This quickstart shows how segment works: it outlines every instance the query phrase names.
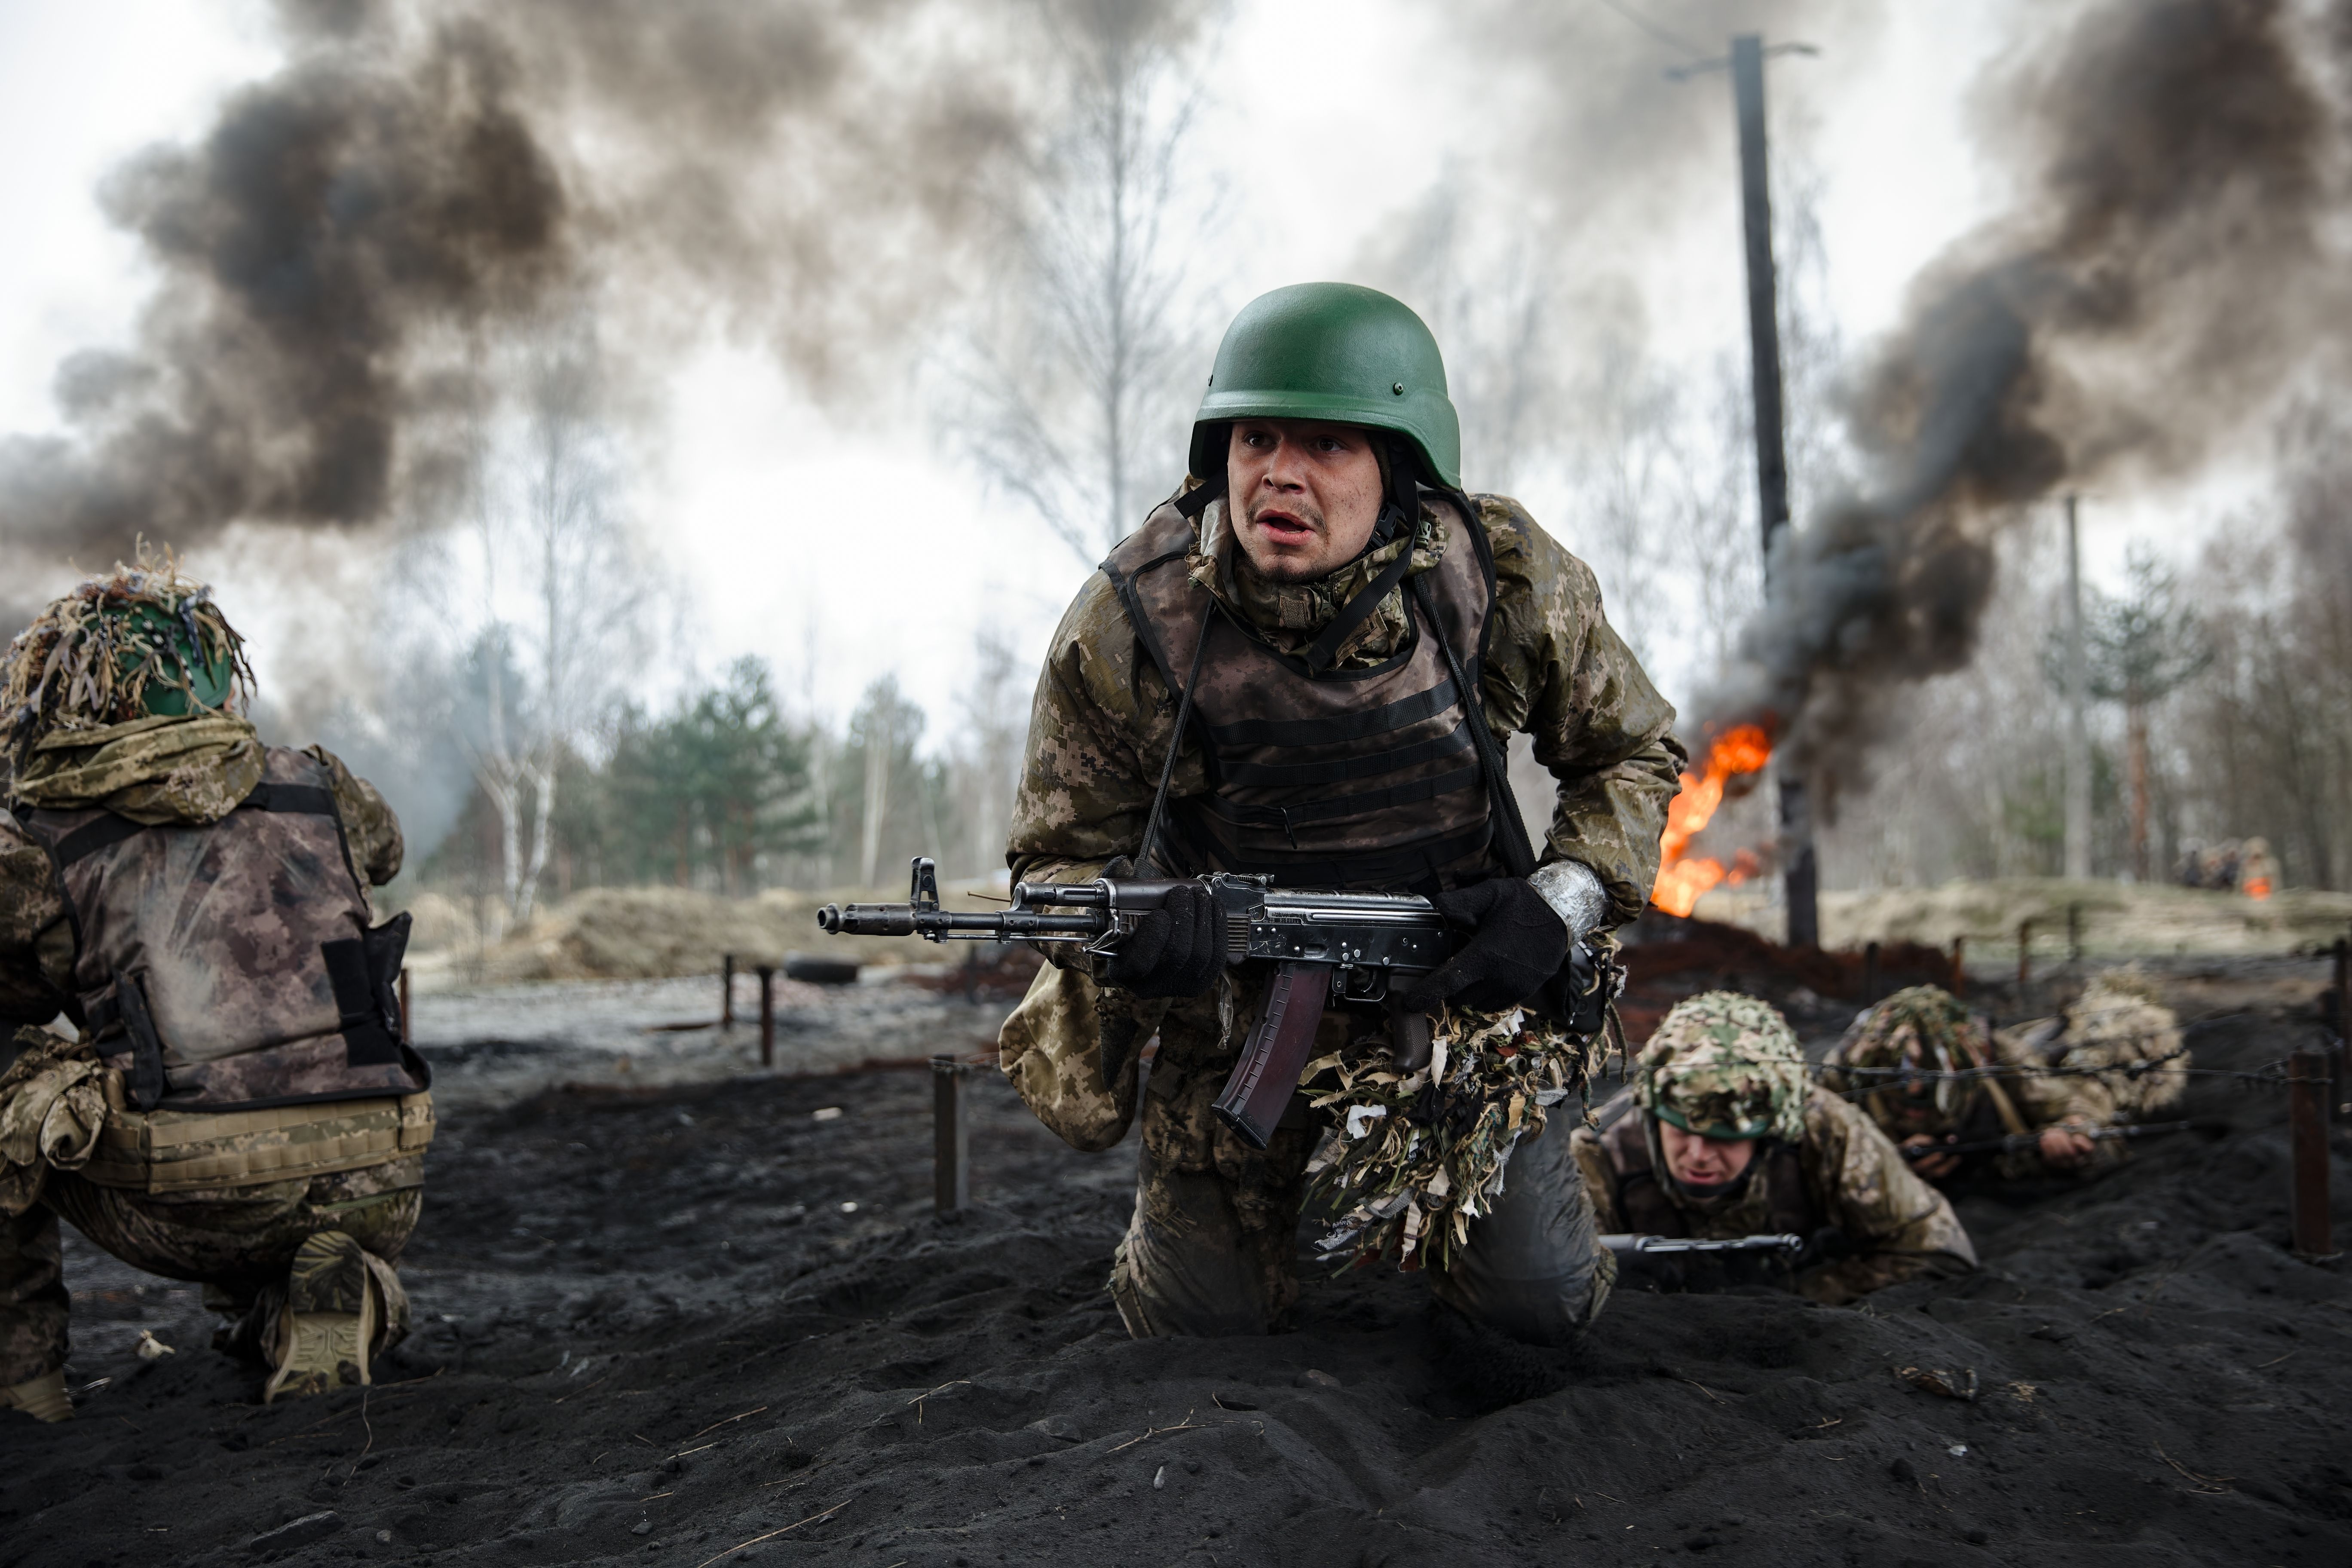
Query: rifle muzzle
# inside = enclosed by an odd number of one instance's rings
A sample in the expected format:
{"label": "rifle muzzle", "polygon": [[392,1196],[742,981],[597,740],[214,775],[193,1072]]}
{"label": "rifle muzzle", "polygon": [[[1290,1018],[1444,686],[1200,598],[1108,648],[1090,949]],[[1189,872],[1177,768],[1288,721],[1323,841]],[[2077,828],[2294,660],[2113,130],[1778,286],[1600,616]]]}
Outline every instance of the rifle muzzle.
{"label": "rifle muzzle", "polygon": [[816,920],[821,931],[835,934],[886,936],[906,936],[915,934],[914,908],[905,904],[851,904],[844,906],[827,904],[817,911]]}

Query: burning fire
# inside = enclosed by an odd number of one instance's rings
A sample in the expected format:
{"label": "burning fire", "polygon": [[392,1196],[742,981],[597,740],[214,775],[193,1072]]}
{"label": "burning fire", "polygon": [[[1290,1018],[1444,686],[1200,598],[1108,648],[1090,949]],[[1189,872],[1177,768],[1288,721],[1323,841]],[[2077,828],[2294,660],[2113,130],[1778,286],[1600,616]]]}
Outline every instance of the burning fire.
{"label": "burning fire", "polygon": [[1689,916],[1700,896],[1720,882],[1739,883],[1759,868],[1754,855],[1743,849],[1729,867],[1710,858],[1684,858],[1688,842],[1706,827],[1721,804],[1730,777],[1761,770],[1770,755],[1770,740],[1761,726],[1742,723],[1714,739],[1698,771],[1682,773],[1680,792],[1670,804],[1667,825],[1662,839],[1663,858],[1651,900],[1656,906],[1676,916]]}

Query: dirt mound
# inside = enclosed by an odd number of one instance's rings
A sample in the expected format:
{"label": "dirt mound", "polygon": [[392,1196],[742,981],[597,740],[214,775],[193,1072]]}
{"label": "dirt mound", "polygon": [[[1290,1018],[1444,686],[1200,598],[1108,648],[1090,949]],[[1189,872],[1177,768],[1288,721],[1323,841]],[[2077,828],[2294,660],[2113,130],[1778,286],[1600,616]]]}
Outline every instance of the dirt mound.
{"label": "dirt mound", "polygon": [[[2021,924],[2032,921],[2036,952],[2054,955],[2065,948],[2069,908],[2075,910],[2084,951],[2101,956],[2285,953],[2331,942],[2352,927],[2352,894],[2305,889],[2286,889],[2261,901],[2234,893],[2157,884],[2018,877],[1985,881],[1957,880],[1937,887],[1823,892],[1819,902],[1823,942],[1832,949],[1858,949],[1867,942],[1910,942],[1945,948],[1960,936],[1973,948],[2014,952]],[[1769,891],[1753,886],[1713,890],[1701,900],[1698,913],[1709,920],[1742,925],[1778,937],[1783,929],[1781,912],[1769,906]]]}
{"label": "dirt mound", "polygon": [[[2352,1562],[2352,1484],[2338,1436],[2352,1383],[2352,1280],[2285,1251],[2286,1152],[2276,1096],[2198,1079],[2188,1110],[2230,1120],[2226,1137],[2150,1143],[2112,1176],[2032,1202],[1966,1199],[1986,1271],[1832,1310],[1774,1295],[1617,1295],[1577,1356],[1517,1355],[1432,1319],[1423,1281],[1378,1268],[1307,1280],[1298,1332],[1254,1340],[1129,1342],[1102,1287],[1131,1199],[1134,1146],[1087,1158],[1055,1143],[991,1074],[975,1079],[974,1211],[929,1213],[928,1072],[884,1072],[629,1096],[550,1095],[499,1114],[451,1115],[432,1156],[433,1189],[406,1272],[421,1330],[369,1389],[259,1407],[256,1376],[203,1348],[207,1328],[192,1288],[143,1279],[71,1244],[79,1418],[61,1429],[0,1415],[0,1556],[29,1564],[854,1563],[877,1568],[1043,1563],[1654,1563],[1685,1552],[1732,1563]],[[2200,1029],[2200,1060],[2251,1068],[2307,1035],[2311,1021],[2270,1010]],[[150,1363],[133,1352],[142,1327],[180,1351]]]}
{"label": "dirt mound", "polygon": [[[662,887],[589,889],[546,910],[527,925],[484,947],[471,948],[473,924],[456,902],[437,894],[421,894],[407,906],[420,916],[412,967],[435,983],[503,984],[550,980],[651,979],[719,973],[724,954],[734,953],[741,969],[762,963],[781,966],[793,952],[876,964],[929,964],[961,958],[957,951],[917,939],[828,937],[815,926],[815,910],[825,901],[903,901],[905,890],[844,889],[822,894],[772,889],[751,899],[730,899],[702,890]],[[974,894],[987,890],[982,884],[960,884],[941,891],[946,908],[975,910],[993,907]]]}
{"label": "dirt mound", "polygon": [[1680,920],[1654,911],[1625,931],[1630,984],[1619,1005],[1630,1041],[1637,1049],[1675,1002],[1700,992],[1723,989],[1762,997],[1780,1008],[1801,1031],[1817,1023],[1842,1027],[1859,1005],[1907,984],[1952,983],[1952,954],[1911,941],[1883,942],[1874,961],[1865,952],[1786,947],[1748,928],[1701,919]]}

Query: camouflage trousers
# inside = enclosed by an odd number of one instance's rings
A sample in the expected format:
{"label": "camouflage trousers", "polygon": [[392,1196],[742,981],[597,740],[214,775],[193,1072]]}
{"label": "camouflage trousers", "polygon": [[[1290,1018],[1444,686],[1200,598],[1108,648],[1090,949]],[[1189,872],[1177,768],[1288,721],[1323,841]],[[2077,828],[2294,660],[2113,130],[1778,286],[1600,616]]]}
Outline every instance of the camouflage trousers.
{"label": "camouflage trousers", "polygon": [[[1305,1168],[1321,1131],[1312,1125],[1283,1126],[1263,1152],[1252,1150],[1216,1121],[1210,1109],[1232,1067],[1199,1032],[1210,1023],[1182,1004],[1161,1024],[1160,1058],[1144,1095],[1136,1207],[1115,1257],[1110,1288],[1125,1325],[1133,1337],[1255,1335],[1286,1328],[1298,1298],[1297,1235],[1307,1195]],[[1470,1319],[1522,1342],[1559,1347],[1574,1341],[1604,1302],[1615,1272],[1598,1246],[1593,1207],[1569,1145],[1574,1118],[1555,1115],[1544,1133],[1514,1154],[1504,1194],[1471,1228],[1467,1244],[1448,1269],[1429,1272],[1433,1294]]]}
{"label": "camouflage trousers", "polygon": [[230,1350],[257,1358],[270,1342],[286,1297],[289,1265],[304,1239],[326,1230],[351,1234],[378,1264],[372,1270],[385,1297],[376,1352],[398,1342],[407,1332],[408,1306],[393,1268],[414,1230],[422,1206],[422,1158],[411,1155],[357,1170],[283,1182],[184,1194],[153,1194],[97,1184],[74,1173],[50,1172],[39,1200],[17,1215],[0,1217],[0,1385],[14,1384],[58,1369],[68,1357],[69,1294],[63,1278],[59,1219],[68,1221],[97,1247],[142,1271],[205,1285],[205,1304],[236,1320],[220,1342]]}

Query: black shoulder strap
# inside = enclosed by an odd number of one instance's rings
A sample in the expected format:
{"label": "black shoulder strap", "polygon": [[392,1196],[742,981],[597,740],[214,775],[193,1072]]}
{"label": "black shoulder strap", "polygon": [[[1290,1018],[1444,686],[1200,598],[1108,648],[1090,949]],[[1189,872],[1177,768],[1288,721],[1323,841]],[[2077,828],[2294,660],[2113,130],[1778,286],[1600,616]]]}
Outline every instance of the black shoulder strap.
{"label": "black shoulder strap", "polygon": [[[1408,580],[1413,595],[1444,657],[1478,756],[1486,774],[1495,822],[1495,838],[1507,871],[1513,877],[1526,878],[1536,869],[1537,858],[1509,784],[1506,761],[1486,721],[1479,689],[1467,679],[1460,661],[1432,602],[1425,574]],[[1485,620],[1490,627],[1494,617],[1491,609]]]}
{"label": "black shoulder strap", "polygon": [[1334,616],[1332,620],[1300,656],[1310,675],[1319,676],[1329,668],[1343,644],[1397,584],[1410,566],[1412,553],[1410,545]]}
{"label": "black shoulder strap", "polygon": [[1163,766],[1137,857],[1138,875],[1151,876],[1152,854],[1163,819],[1174,766],[1191,711],[1192,699],[1216,606],[1213,596],[1209,596],[1197,631],[1193,656],[1190,668],[1179,692],[1177,710]]}

